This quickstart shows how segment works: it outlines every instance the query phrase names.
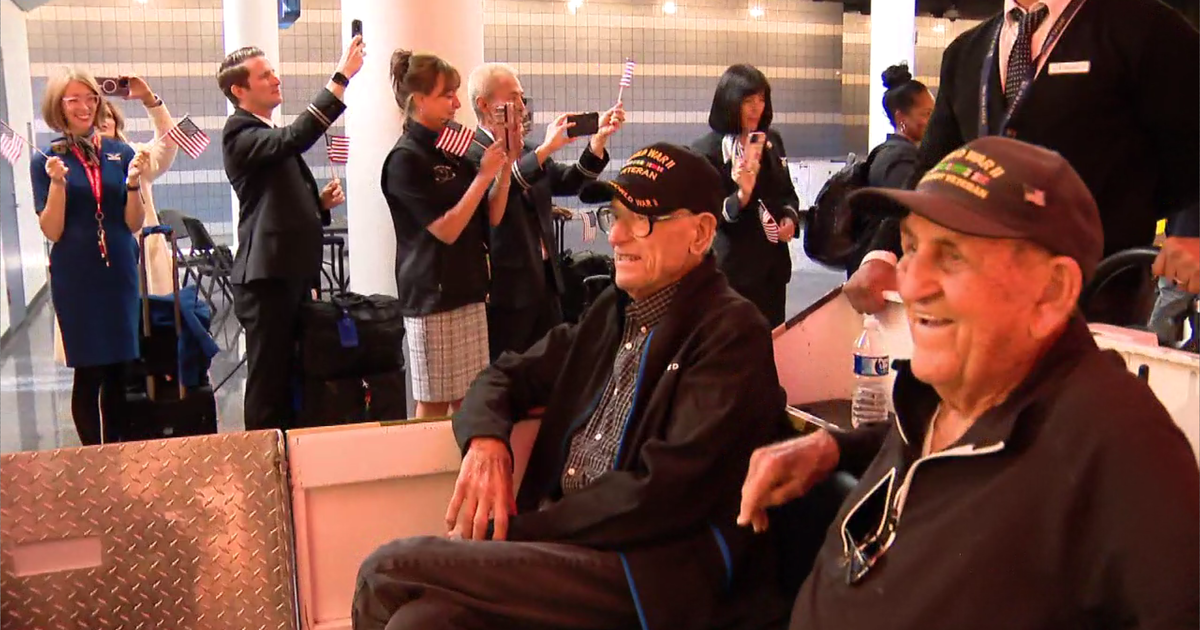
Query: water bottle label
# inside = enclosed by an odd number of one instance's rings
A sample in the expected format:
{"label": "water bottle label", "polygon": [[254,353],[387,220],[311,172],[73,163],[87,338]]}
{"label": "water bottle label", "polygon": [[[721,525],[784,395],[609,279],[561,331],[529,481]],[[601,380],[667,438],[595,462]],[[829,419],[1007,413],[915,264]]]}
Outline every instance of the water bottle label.
{"label": "water bottle label", "polygon": [[876,376],[880,377],[889,375],[890,365],[889,357],[885,356],[878,357],[858,355],[854,355],[854,371],[856,375],[861,376],[873,377]]}

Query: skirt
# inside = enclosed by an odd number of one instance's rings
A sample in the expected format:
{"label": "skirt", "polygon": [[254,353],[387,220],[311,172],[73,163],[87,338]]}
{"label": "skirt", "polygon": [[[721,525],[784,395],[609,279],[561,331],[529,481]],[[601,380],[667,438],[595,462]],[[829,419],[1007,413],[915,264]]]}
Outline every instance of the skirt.
{"label": "skirt", "polygon": [[421,402],[449,402],[462,399],[473,380],[489,363],[486,311],[483,302],[467,305],[453,310],[420,317],[405,318],[406,337],[409,353],[409,365],[414,399]]}

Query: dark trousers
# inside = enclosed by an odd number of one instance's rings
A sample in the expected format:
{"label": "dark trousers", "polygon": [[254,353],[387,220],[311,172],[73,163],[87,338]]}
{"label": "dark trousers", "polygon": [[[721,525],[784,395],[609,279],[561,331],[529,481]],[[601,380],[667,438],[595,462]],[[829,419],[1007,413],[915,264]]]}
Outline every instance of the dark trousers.
{"label": "dark trousers", "polygon": [[277,429],[289,429],[294,415],[293,385],[297,374],[296,346],[299,330],[300,306],[308,297],[309,283],[288,279],[263,279],[233,286],[235,314],[245,331],[246,340],[247,370],[244,404],[246,430]]}
{"label": "dark trousers", "polygon": [[731,283],[734,289],[748,300],[755,304],[767,320],[772,329],[784,323],[785,317],[787,282],[773,282],[768,280],[752,283]]}
{"label": "dark trousers", "polygon": [[494,361],[505,351],[523,353],[548,333],[550,329],[563,322],[562,308],[557,294],[548,291],[541,302],[532,306],[520,308],[506,308],[489,305],[487,311],[490,359]]}
{"label": "dark trousers", "polygon": [[101,426],[103,426],[103,443],[119,441],[125,421],[124,415],[124,363],[82,367],[75,368],[71,399],[72,418],[83,446],[102,444]]}
{"label": "dark trousers", "polygon": [[475,630],[526,629],[633,630],[641,627],[619,555],[614,552],[603,552],[570,545],[550,543],[452,540],[436,536],[395,540],[372,553],[360,568],[353,601],[352,618],[353,630]]}

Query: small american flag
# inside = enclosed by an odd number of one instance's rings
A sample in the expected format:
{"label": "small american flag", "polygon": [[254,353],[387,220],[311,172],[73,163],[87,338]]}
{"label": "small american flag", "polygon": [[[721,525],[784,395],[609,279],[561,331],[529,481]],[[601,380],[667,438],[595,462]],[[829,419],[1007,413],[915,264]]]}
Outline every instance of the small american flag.
{"label": "small american flag", "polygon": [[193,159],[197,159],[210,143],[210,139],[188,116],[184,116],[166,135]]}
{"label": "small american flag", "polygon": [[635,61],[631,59],[626,59],[623,70],[619,83],[619,87],[623,88],[630,87],[631,85],[636,65]]}
{"label": "small american flag", "polygon": [[764,231],[765,236],[770,243],[774,244],[779,242],[779,227],[774,218],[760,200],[759,204],[760,218]]}
{"label": "small american flag", "polygon": [[24,140],[14,133],[5,133],[0,135],[0,153],[4,158],[15,166],[24,150]]}
{"label": "small american flag", "polygon": [[340,135],[334,135],[332,136],[326,136],[327,142],[327,151],[330,162],[337,164],[348,164],[350,141],[348,136]]}
{"label": "small american flag", "polygon": [[585,211],[581,216],[583,223],[583,242],[588,243],[593,242],[597,234],[597,226],[598,222],[596,212],[594,211]]}
{"label": "small american flag", "polygon": [[450,121],[444,127],[436,143],[435,147],[451,155],[462,157],[467,151],[475,135],[474,129],[466,128],[454,121]]}

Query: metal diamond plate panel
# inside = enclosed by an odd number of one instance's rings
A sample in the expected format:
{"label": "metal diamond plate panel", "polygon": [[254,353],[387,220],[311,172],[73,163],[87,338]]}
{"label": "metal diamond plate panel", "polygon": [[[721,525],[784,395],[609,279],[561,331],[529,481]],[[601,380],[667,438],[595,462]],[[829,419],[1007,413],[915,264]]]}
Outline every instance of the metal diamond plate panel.
{"label": "metal diamond plate panel", "polygon": [[285,481],[282,435],[273,431],[254,432],[4,455],[0,460],[0,621],[3,630],[292,630],[295,626],[291,519]]}

